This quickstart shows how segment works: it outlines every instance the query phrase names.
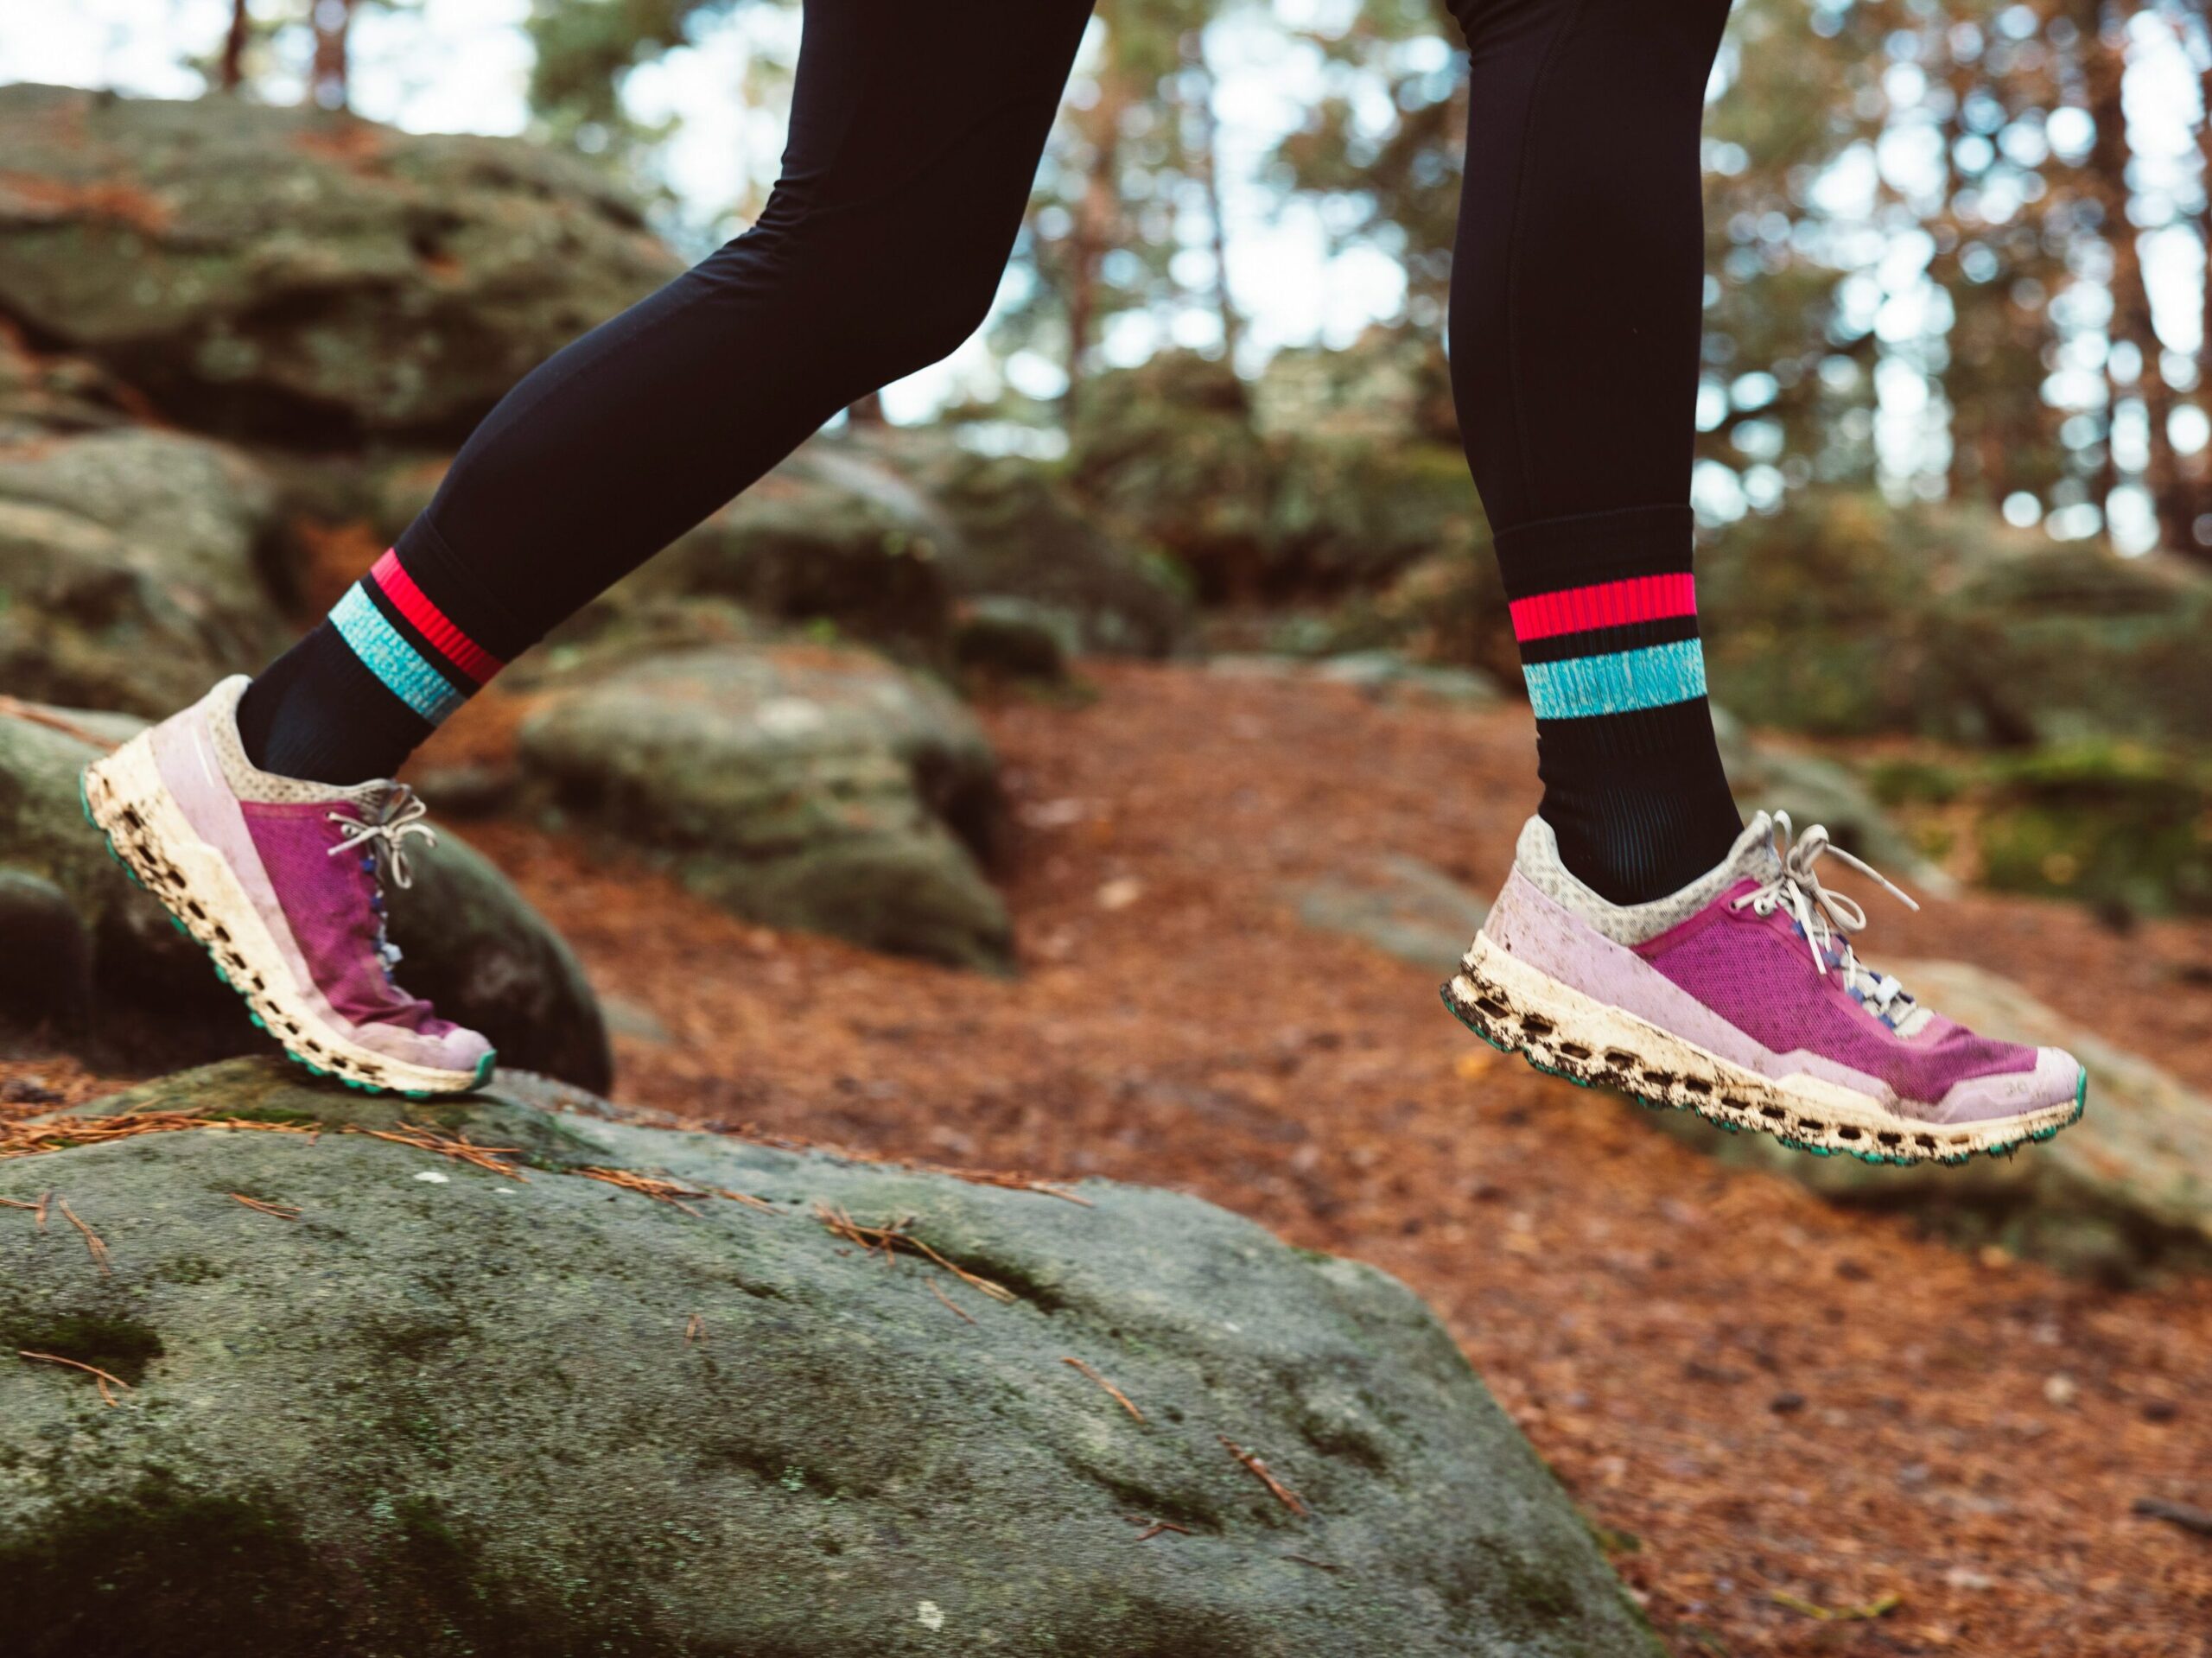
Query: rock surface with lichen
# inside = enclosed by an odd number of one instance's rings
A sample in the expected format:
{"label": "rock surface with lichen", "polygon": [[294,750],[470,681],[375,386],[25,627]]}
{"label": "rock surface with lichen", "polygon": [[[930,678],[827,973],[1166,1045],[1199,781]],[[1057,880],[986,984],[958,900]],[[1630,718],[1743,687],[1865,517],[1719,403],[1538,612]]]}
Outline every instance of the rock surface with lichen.
{"label": "rock surface with lichen", "polygon": [[[93,1115],[198,1109],[319,1134],[198,1129],[0,1159],[0,1197],[60,1194],[107,1248],[105,1274],[73,1226],[0,1209],[0,1338],[109,1372],[121,1388],[63,1363],[11,1358],[0,1374],[0,1602],[22,1658],[617,1653],[802,1658],[955,1651],[1199,1658],[1300,1654],[1624,1658],[1657,1650],[1573,1507],[1422,1304],[1377,1270],[1287,1247],[1253,1223],[1178,1194],[1090,1180],[1066,1197],[537,1108],[518,1091],[405,1110],[416,1128],[512,1150],[507,1173],[352,1131],[397,1128],[398,1108],[309,1084],[274,1062],[239,1061],[159,1081],[88,1109]],[[823,1226],[817,1205],[905,1230],[959,1270],[861,1248]],[[681,1206],[582,1175],[594,1166],[682,1183]],[[1306,1512],[1281,1501],[1224,1441],[1260,1459]]]}
{"label": "rock surface with lichen", "polygon": [[666,280],[681,267],[625,196],[573,156],[509,138],[410,135],[342,113],[230,100],[159,101],[43,85],[0,89],[0,314],[39,342],[88,358],[142,390],[168,416],[198,429],[296,443],[372,436],[458,440],[518,378],[555,350]]}
{"label": "rock surface with lichen", "polygon": [[991,854],[1001,811],[995,755],[978,721],[948,689],[868,651],[792,642],[674,644],[660,648],[650,632],[629,642],[604,641],[549,677],[542,704],[519,731],[520,765],[531,787],[569,816],[648,854],[701,896],[765,924],[824,932],[877,949],[962,966],[1002,969],[1012,962],[1012,922],[982,866]]}

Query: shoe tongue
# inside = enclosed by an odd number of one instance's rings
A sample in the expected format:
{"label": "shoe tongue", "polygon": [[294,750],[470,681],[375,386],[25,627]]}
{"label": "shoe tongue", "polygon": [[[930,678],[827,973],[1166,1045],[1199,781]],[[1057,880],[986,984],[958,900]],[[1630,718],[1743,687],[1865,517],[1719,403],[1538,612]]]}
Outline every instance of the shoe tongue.
{"label": "shoe tongue", "polygon": [[1774,823],[1768,812],[1761,811],[1753,814],[1720,866],[1723,887],[1748,878],[1763,883],[1772,878],[1781,866],[1773,843]]}
{"label": "shoe tongue", "polygon": [[402,802],[403,785],[392,779],[373,781],[340,789],[333,796],[334,804],[351,806],[356,816],[365,823],[375,824],[388,816]]}

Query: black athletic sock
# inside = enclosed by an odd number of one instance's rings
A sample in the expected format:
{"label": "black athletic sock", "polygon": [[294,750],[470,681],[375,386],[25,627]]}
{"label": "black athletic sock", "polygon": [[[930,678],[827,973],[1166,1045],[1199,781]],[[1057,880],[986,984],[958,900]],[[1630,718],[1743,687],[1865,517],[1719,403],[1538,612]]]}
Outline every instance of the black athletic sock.
{"label": "black athletic sock", "polygon": [[1663,897],[1716,865],[1742,829],[1719,759],[1707,700],[1691,569],[1692,515],[1688,505],[1631,509],[1524,525],[1497,534],[1496,546],[1538,725],[1539,772],[1546,788],[1539,812],[1554,829],[1566,867],[1611,902],[1630,905]]}
{"label": "black athletic sock", "polygon": [[344,785],[392,776],[411,752],[534,638],[447,547],[425,515],[343,596],[327,619],[256,678],[242,696],[237,715],[242,744],[251,763],[277,775]]}
{"label": "black athletic sock", "polygon": [[434,728],[385,685],[353,650],[327,618],[256,677],[237,705],[238,730],[247,758],[257,766],[273,774],[343,786],[390,777]]}

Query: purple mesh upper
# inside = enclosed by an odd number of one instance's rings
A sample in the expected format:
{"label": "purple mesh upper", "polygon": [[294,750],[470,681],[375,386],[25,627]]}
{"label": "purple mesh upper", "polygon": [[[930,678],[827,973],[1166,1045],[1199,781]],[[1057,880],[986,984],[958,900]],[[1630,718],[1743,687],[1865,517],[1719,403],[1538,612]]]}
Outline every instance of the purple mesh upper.
{"label": "purple mesh upper", "polygon": [[1909,1099],[1940,1102],[1954,1085],[1971,1078],[2034,1070],[2038,1056],[2032,1048],[1980,1037],[1942,1016],[1933,1017],[1909,1040],[1846,990],[1841,972],[1818,973],[1807,941],[1784,913],[1758,917],[1750,906],[1733,909],[1732,901],[1758,885],[1740,881],[1694,917],[1635,949],[1656,971],[1776,1054],[1807,1051],[1878,1079]]}
{"label": "purple mesh upper", "polygon": [[349,803],[315,802],[279,804],[240,803],[249,831],[299,948],[318,987],[337,1013],[358,1025],[387,1024],[439,1039],[457,1028],[435,1014],[429,1002],[408,995],[394,984],[377,951],[382,919],[379,891],[367,848],[331,855],[343,831],[327,814],[356,815]]}

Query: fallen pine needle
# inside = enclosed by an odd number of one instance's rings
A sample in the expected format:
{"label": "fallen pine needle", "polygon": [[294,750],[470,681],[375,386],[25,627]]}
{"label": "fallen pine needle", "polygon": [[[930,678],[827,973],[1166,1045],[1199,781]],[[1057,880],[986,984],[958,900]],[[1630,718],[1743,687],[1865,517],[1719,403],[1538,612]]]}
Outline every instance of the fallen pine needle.
{"label": "fallen pine needle", "polygon": [[690,1315],[686,1325],[684,1335],[685,1344],[690,1345],[703,1339],[705,1330],[702,1317],[696,1312]]}
{"label": "fallen pine needle", "polygon": [[2212,1511],[2155,1497],[2145,1496],[2137,1499],[2132,1506],[2132,1512],[2139,1516],[2155,1518],[2201,1535],[2212,1537]]}
{"label": "fallen pine needle", "polygon": [[865,1165],[887,1165],[945,1176],[964,1183],[1035,1193],[1059,1198],[1082,1207],[1096,1207],[1091,1201],[1067,1189],[1063,1184],[1034,1177],[1019,1171],[976,1170],[872,1153],[835,1142],[767,1132],[748,1121],[733,1128],[719,1124],[715,1130],[731,1137],[787,1150],[823,1153],[845,1161]]}
{"label": "fallen pine needle", "polygon": [[1255,1475],[1280,1502],[1294,1514],[1303,1517],[1311,1513],[1298,1495],[1282,1484],[1269,1470],[1266,1463],[1255,1454],[1244,1450],[1226,1436],[1217,1436],[1236,1459]]}
{"label": "fallen pine needle", "polygon": [[83,1235],[89,1252],[103,1274],[111,1274],[108,1248],[98,1234],[70,1209],[67,1199],[58,1202],[59,1211]]}
{"label": "fallen pine needle", "polygon": [[1065,1356],[1061,1362],[1090,1379],[1115,1400],[1141,1425],[1147,1420],[1141,1413],[1121,1389],[1109,1382],[1093,1367],[1080,1358]]}
{"label": "fallen pine needle", "polygon": [[569,1172],[642,1195],[679,1210],[696,1217],[701,1217],[701,1211],[684,1200],[704,1197],[709,1194],[670,1180],[641,1175],[631,1171],[593,1166],[578,1166]]}
{"label": "fallen pine needle", "polygon": [[1341,1566],[1295,1553],[1286,1553],[1281,1557],[1284,1560],[1332,1573],[1337,1573],[1342,1571]]}
{"label": "fallen pine needle", "polygon": [[111,1373],[84,1362],[57,1355],[27,1350],[18,1350],[19,1357],[29,1361],[41,1362],[74,1369],[93,1376],[104,1401],[112,1407],[118,1404],[111,1389],[118,1387],[128,1391],[130,1385]]}
{"label": "fallen pine needle", "polygon": [[1185,1535],[1194,1534],[1190,1528],[1177,1523],[1162,1520],[1150,1520],[1140,1515],[1126,1515],[1125,1519],[1130,1523],[1143,1528],[1135,1540],[1143,1542],[1165,1532]]}
{"label": "fallen pine needle", "polygon": [[104,751],[111,752],[119,746],[117,741],[103,737],[67,719],[10,696],[0,696],[0,713],[62,733]]}
{"label": "fallen pine needle", "polygon": [[212,1129],[312,1134],[319,1132],[319,1126],[215,1116],[192,1111],[123,1113],[105,1117],[78,1117],[0,1123],[0,1159],[109,1142],[141,1135],[196,1129]]}
{"label": "fallen pine needle", "polygon": [[932,1279],[925,1285],[937,1299],[970,1325],[976,1324],[977,1321],[966,1311],[951,1299]]}
{"label": "fallen pine needle", "polygon": [[296,1207],[266,1202],[237,1192],[228,1194],[233,1200],[256,1211],[289,1221],[298,1221],[304,1211]]}
{"label": "fallen pine needle", "polygon": [[961,1170],[934,1166],[924,1166],[931,1172],[947,1175],[969,1184],[1031,1192],[1055,1197],[1086,1208],[1096,1207],[1092,1202],[1057,1183],[1038,1178],[1016,1172]]}
{"label": "fallen pine needle", "polygon": [[780,1213],[773,1204],[760,1197],[726,1188],[711,1188],[713,1195],[753,1208],[773,1216]]}
{"label": "fallen pine needle", "polygon": [[1018,1298],[1005,1286],[961,1267],[906,1229],[913,1223],[911,1217],[892,1223],[871,1226],[858,1223],[843,1210],[817,1201],[817,1215],[828,1230],[871,1253],[880,1250],[888,1262],[900,1248],[921,1255],[991,1299],[1008,1304]]}
{"label": "fallen pine needle", "polygon": [[528,1184],[528,1177],[518,1167],[499,1159],[519,1153],[521,1148],[482,1146],[470,1140],[464,1131],[448,1134],[403,1121],[397,1131],[372,1129],[348,1124],[344,1130],[429,1152],[466,1163],[496,1175]]}
{"label": "fallen pine needle", "polygon": [[1903,1604],[1902,1596],[1894,1592],[1885,1594],[1874,1601],[1858,1607],[1827,1608],[1784,1591],[1769,1590],[1767,1598],[1775,1604],[1821,1621],[1837,1622],[1872,1620],[1885,1616]]}
{"label": "fallen pine needle", "polygon": [[32,1211],[35,1213],[42,1211],[43,1204],[21,1200],[0,1198],[0,1207],[12,1208]]}

